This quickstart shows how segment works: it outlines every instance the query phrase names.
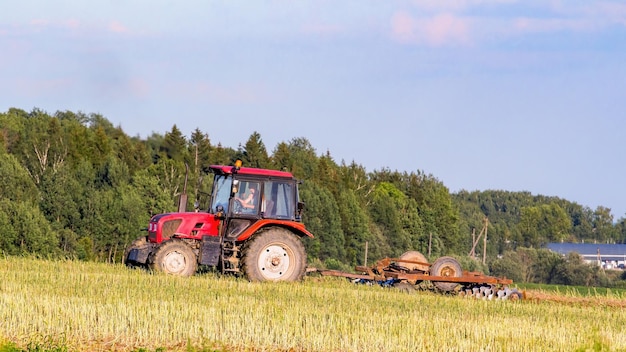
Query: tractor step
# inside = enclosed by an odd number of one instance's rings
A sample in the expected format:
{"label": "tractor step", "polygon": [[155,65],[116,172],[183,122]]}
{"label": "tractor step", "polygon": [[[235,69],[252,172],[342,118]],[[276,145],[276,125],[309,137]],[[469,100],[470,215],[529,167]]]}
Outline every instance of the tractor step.
{"label": "tractor step", "polygon": [[221,238],[218,236],[202,236],[200,256],[199,264],[203,265],[214,266],[218,265],[221,253]]}

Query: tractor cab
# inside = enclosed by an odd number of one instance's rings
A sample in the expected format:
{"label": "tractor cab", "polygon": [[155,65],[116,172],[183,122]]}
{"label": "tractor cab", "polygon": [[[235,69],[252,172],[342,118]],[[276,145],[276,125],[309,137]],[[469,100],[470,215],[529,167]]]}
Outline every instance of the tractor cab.
{"label": "tractor cab", "polygon": [[234,166],[211,165],[210,169],[215,174],[214,179],[209,213],[214,214],[227,220],[240,218],[245,219],[273,219],[300,222],[303,205],[299,200],[297,181],[290,173],[281,171],[241,167],[239,163]]}

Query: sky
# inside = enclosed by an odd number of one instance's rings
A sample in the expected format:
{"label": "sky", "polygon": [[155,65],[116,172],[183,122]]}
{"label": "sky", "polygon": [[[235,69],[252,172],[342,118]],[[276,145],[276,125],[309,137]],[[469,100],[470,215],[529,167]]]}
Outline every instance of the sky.
{"label": "sky", "polygon": [[236,148],[257,131],[270,154],[278,143],[305,137],[320,155],[329,153],[338,164],[355,162],[370,171],[385,169],[432,174],[453,192],[493,190],[520,191],[563,198],[595,210],[599,206],[610,208],[615,220],[626,216],[626,0],[419,0],[411,1],[333,0],[264,1],[216,0],[74,0],[3,0],[0,9],[0,113],[12,107],[30,111],[36,108],[47,112],[66,111],[100,114],[132,136],[146,137],[155,132],[164,135],[176,125],[188,138],[196,127],[209,136],[211,143]]}

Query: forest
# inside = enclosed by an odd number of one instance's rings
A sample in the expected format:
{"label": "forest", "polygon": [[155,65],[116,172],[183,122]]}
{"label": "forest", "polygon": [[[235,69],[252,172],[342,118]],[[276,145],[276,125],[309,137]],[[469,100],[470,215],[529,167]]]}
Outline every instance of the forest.
{"label": "forest", "polygon": [[[579,284],[608,284],[597,268],[584,266],[579,257],[564,258],[542,248],[548,242],[626,243],[626,218],[614,219],[609,208],[599,206],[595,209],[557,197],[502,190],[462,191],[452,194],[442,180],[421,170],[368,170],[356,162],[335,161],[330,152],[319,153],[304,136],[279,143],[269,152],[258,132],[252,133],[247,140],[235,148],[212,143],[208,132],[196,127],[188,136],[175,125],[163,135],[155,132],[145,138],[130,136],[100,114],[65,111],[49,113],[36,108],[29,112],[14,107],[0,115],[0,251],[6,255],[27,255],[51,258],[69,258],[88,261],[120,262],[126,246],[141,234],[153,214],[176,211],[187,173],[188,210],[197,202],[206,205],[212,179],[207,166],[214,164],[231,164],[238,158],[247,166],[291,171],[301,181],[300,196],[306,205],[303,221],[316,238],[305,240],[309,260],[335,269],[362,265],[367,242],[369,259],[397,256],[408,250],[417,250],[432,258],[451,254],[482,270],[528,282]],[[486,264],[469,259],[474,237],[485,228],[488,219],[488,240],[485,248],[478,242],[475,252],[486,257]]]}

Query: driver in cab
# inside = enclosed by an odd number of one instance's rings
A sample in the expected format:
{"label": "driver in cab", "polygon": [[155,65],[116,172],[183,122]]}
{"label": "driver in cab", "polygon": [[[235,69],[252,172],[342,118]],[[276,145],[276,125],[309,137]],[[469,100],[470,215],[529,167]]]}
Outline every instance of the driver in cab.
{"label": "driver in cab", "polygon": [[243,198],[237,197],[235,197],[235,200],[239,201],[242,207],[248,209],[254,209],[255,205],[254,204],[255,189],[251,187],[248,192],[248,194],[243,196]]}

